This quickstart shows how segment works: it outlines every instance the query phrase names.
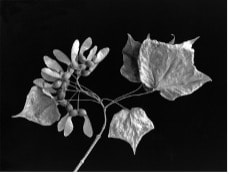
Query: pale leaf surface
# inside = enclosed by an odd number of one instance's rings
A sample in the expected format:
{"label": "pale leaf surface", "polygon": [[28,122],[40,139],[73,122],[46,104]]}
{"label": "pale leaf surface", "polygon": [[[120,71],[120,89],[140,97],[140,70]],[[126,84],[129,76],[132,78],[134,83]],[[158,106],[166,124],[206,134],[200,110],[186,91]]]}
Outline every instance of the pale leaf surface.
{"label": "pale leaf surface", "polygon": [[191,45],[200,37],[178,44],[168,44],[147,38],[143,43],[140,50],[139,61],[140,78],[142,83],[148,88],[160,91],[160,94],[165,98],[169,100],[174,100],[179,97],[191,94],[195,91],[199,89],[204,83],[211,81],[211,78],[205,74],[197,70],[194,64],[194,50]]}
{"label": "pale leaf surface", "polygon": [[42,92],[41,88],[37,87],[38,86],[33,86],[27,96],[24,108],[23,109],[19,114],[12,116],[14,118],[21,117],[33,122],[37,123],[44,126],[49,126],[59,120],[60,116],[60,114],[55,101],[46,95]]}
{"label": "pale leaf surface", "polygon": [[154,129],[154,126],[152,122],[147,116],[144,110],[140,108],[136,107],[130,110],[124,109],[114,115],[110,124],[109,132],[108,137],[113,138],[120,139],[125,141],[131,145],[134,155],[136,152],[137,147],[143,136],[149,132],[153,129]]}
{"label": "pale leaf surface", "polygon": [[135,83],[139,83],[140,81],[139,75],[138,60],[139,52],[141,45],[141,43],[137,41],[136,41],[132,38],[130,34],[128,34],[128,39],[126,44],[122,51],[123,55],[123,65],[120,70],[121,75],[127,79],[131,82]]}

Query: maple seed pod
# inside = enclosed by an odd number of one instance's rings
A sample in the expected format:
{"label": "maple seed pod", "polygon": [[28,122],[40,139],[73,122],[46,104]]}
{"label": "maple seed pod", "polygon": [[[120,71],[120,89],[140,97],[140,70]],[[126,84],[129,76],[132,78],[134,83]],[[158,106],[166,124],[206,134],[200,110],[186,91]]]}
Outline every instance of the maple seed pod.
{"label": "maple seed pod", "polygon": [[86,62],[86,59],[84,55],[83,54],[79,54],[78,57],[79,62],[83,64]]}
{"label": "maple seed pod", "polygon": [[79,70],[85,70],[86,69],[86,65],[84,64],[79,64]]}
{"label": "maple seed pod", "polygon": [[81,116],[87,116],[87,113],[85,109],[80,108],[78,111],[78,115]]}
{"label": "maple seed pod", "polygon": [[79,44],[80,46],[79,40],[76,39],[73,44],[71,52],[71,60],[74,68],[77,69],[78,65],[78,58]]}
{"label": "maple seed pod", "polygon": [[60,88],[62,84],[62,81],[61,80],[57,80],[57,81],[53,83],[53,88]]}
{"label": "maple seed pod", "polygon": [[71,77],[72,73],[73,72],[65,72],[63,75],[63,79],[66,80],[67,80]]}
{"label": "maple seed pod", "polygon": [[85,62],[85,65],[90,68],[91,67],[93,67],[95,65],[94,62],[93,62],[89,60]]}
{"label": "maple seed pod", "polygon": [[93,60],[95,64],[96,62],[96,64],[102,61],[108,54],[110,50],[107,46],[106,48],[101,49],[97,54],[97,55]]}
{"label": "maple seed pod", "polygon": [[95,55],[97,51],[97,46],[95,45],[90,51],[87,57],[87,60],[91,61],[95,56]]}
{"label": "maple seed pod", "polygon": [[96,68],[98,64],[94,64],[93,66],[89,67],[89,71],[91,72]]}
{"label": "maple seed pod", "polygon": [[84,55],[83,54],[84,52],[89,49],[92,45],[92,41],[91,37],[88,37],[82,44],[80,50],[80,54]]}
{"label": "maple seed pod", "polygon": [[85,77],[90,75],[91,71],[89,70],[82,70],[81,73],[81,75]]}
{"label": "maple seed pod", "polygon": [[66,108],[68,112],[69,112],[73,111],[73,107],[69,102]]}
{"label": "maple seed pod", "polygon": [[69,113],[69,115],[73,117],[78,116],[78,112],[75,108],[73,111],[72,109]]}

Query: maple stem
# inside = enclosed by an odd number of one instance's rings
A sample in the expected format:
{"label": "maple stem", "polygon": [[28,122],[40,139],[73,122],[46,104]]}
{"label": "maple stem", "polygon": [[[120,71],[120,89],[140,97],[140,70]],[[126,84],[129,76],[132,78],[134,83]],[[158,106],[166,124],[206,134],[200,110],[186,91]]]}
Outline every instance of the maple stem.
{"label": "maple stem", "polygon": [[119,103],[111,99],[107,98],[103,98],[102,101],[106,100],[116,104],[123,109],[128,109],[126,107]]}
{"label": "maple stem", "polygon": [[97,142],[98,142],[101,137],[103,133],[105,128],[106,128],[107,119],[106,114],[106,106],[105,108],[102,102],[101,104],[103,108],[104,116],[104,123],[102,128],[99,134],[98,134],[88,150],[84,156],[80,161],[78,165],[76,167],[74,171],[75,172],[77,172],[83,164],[88,156],[91,152],[95,146]]}
{"label": "maple stem", "polygon": [[108,104],[106,105],[106,109],[107,108],[112,105],[115,104],[120,104],[118,102],[131,97],[132,95],[136,95],[132,93],[134,93],[141,89],[142,85],[140,85],[140,86],[136,88],[136,89],[125,94],[118,97],[113,100]]}
{"label": "maple stem", "polygon": [[122,100],[134,97],[145,95],[152,93],[152,91],[146,91],[148,92],[144,92],[136,94],[132,94],[128,96],[126,96],[122,98],[120,98],[114,101],[117,102],[122,101]]}

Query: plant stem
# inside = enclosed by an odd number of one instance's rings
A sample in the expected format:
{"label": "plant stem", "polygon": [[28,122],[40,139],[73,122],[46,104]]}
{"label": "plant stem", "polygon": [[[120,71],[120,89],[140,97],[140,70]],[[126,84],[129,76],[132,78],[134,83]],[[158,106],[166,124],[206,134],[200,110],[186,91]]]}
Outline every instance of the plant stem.
{"label": "plant stem", "polygon": [[116,104],[123,109],[128,109],[126,107],[116,101],[113,100],[108,98],[103,98],[102,101],[107,100],[108,101]]}
{"label": "plant stem", "polygon": [[96,137],[92,144],[84,156],[80,161],[76,168],[75,168],[74,172],[77,172],[83,164],[88,156],[91,152],[95,146],[97,142],[98,142],[101,137],[103,133],[105,128],[106,128],[107,119],[106,114],[106,109],[103,104],[102,102],[101,104],[103,108],[104,116],[104,123],[102,128],[100,132]]}

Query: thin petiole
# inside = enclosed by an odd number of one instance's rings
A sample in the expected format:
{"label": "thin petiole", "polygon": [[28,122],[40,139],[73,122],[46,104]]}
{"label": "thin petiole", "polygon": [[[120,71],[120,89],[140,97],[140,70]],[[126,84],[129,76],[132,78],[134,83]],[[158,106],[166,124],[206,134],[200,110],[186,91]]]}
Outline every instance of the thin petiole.
{"label": "thin petiole", "polygon": [[107,98],[103,98],[102,101],[106,100],[113,103],[117,104],[119,106],[124,109],[128,109],[126,107],[115,101],[111,99]]}
{"label": "thin petiole", "polygon": [[83,102],[84,101],[93,102],[99,104],[101,104],[97,101],[92,99],[78,99],[80,100],[76,99],[72,99],[69,101],[78,101]]}
{"label": "thin petiole", "polygon": [[107,108],[113,104],[115,103],[118,104],[116,103],[120,101],[131,97],[131,93],[132,94],[138,91],[142,86],[141,84],[139,87],[134,90],[129,92],[125,94],[120,96],[121,97],[118,97],[110,102],[110,103],[106,105],[106,109]]}
{"label": "thin petiole", "polygon": [[115,101],[119,101],[119,99],[122,99],[130,95],[131,94],[132,94],[138,91],[142,86],[142,83],[139,87],[134,90],[129,92],[125,94],[120,96],[121,97],[117,97],[117,98],[113,100]]}
{"label": "thin petiole", "polygon": [[79,99],[80,93],[79,91],[77,98],[77,109],[79,112]]}
{"label": "thin petiole", "polygon": [[69,100],[70,102],[78,92],[75,92]]}
{"label": "thin petiole", "polygon": [[115,101],[117,102],[122,101],[122,100],[134,97],[145,95],[152,93],[152,91],[146,91],[148,92],[144,92],[137,94],[132,94],[128,96],[121,98]]}
{"label": "thin petiole", "polygon": [[68,89],[65,91],[72,92],[79,92],[77,90],[69,89]]}

